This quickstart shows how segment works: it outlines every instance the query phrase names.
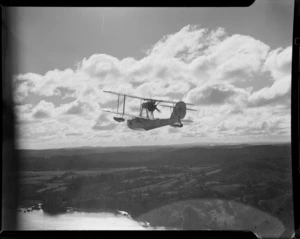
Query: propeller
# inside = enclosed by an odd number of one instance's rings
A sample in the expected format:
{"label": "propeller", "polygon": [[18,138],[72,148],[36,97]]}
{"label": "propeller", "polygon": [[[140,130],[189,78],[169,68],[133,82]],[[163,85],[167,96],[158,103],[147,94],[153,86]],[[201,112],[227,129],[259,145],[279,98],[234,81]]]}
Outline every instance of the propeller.
{"label": "propeller", "polygon": [[152,100],[150,101],[149,101],[145,103],[142,104],[142,107],[147,109],[148,111],[153,112],[156,110],[160,113],[160,111],[157,107],[157,106],[159,103],[159,102],[157,103],[157,101]]}
{"label": "propeller", "polygon": [[158,102],[155,106],[154,110],[157,110],[160,114],[161,112],[157,107],[157,105],[160,103]]}

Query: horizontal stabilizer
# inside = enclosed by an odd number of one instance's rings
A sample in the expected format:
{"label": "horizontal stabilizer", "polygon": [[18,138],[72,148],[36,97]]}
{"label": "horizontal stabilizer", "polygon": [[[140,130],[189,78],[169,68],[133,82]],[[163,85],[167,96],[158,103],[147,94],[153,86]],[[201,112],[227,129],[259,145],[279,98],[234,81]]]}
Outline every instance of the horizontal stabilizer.
{"label": "horizontal stabilizer", "polygon": [[163,107],[176,108],[176,106],[166,105],[159,105]]}

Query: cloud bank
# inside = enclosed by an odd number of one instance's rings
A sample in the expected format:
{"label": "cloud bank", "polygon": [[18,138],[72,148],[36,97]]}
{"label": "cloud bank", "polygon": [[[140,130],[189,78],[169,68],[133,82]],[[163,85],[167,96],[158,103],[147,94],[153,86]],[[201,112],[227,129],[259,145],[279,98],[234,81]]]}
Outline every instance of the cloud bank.
{"label": "cloud bank", "polygon": [[[211,30],[189,25],[176,32],[163,37],[148,50],[143,58],[138,60],[131,57],[120,59],[104,54],[96,54],[84,59],[71,69],[60,70],[54,69],[43,75],[30,73],[15,75],[13,80],[15,107],[21,147],[63,147],[89,145],[112,145],[152,143],[181,142],[235,142],[248,141],[289,140],[290,134],[291,53],[291,46],[285,48],[271,49],[268,45],[253,37],[239,34],[229,35],[221,28]],[[101,112],[101,108],[116,108],[116,96],[103,93],[103,90],[111,90],[134,95],[172,100],[182,100],[195,104],[196,112],[189,112],[189,116],[195,123],[187,124],[179,130],[174,130],[167,127],[158,129],[152,132],[134,132],[126,128],[126,124],[118,124],[111,119],[113,115],[107,115]],[[139,104],[138,100],[128,98],[127,111],[136,114]],[[169,110],[165,110],[156,117],[169,117]],[[32,99],[42,99],[35,104],[29,103]]]}

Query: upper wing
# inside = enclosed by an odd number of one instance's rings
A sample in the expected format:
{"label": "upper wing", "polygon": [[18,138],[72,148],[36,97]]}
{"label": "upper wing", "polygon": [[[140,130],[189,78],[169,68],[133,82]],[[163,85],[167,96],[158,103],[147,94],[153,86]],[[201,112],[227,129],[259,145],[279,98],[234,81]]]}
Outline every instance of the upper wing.
{"label": "upper wing", "polygon": [[[147,98],[136,96],[131,95],[127,94],[120,93],[111,91],[105,91],[104,89],[104,92],[117,95],[127,96],[133,98],[139,99],[146,100],[150,101],[153,100],[157,102],[162,102],[176,104],[177,102],[165,100],[161,100],[152,98]],[[188,105],[192,105],[194,104],[188,103],[185,104]]]}
{"label": "upper wing", "polygon": [[102,109],[102,111],[115,114],[123,115],[135,118],[138,118],[149,119],[141,116],[139,116],[133,115],[125,113],[124,114],[119,112],[113,111]]}
{"label": "upper wing", "polygon": [[133,96],[128,94],[124,94],[111,91],[105,91],[104,89],[104,92],[117,95],[128,96],[129,97],[138,99],[151,100],[151,99],[139,97],[137,96]]}

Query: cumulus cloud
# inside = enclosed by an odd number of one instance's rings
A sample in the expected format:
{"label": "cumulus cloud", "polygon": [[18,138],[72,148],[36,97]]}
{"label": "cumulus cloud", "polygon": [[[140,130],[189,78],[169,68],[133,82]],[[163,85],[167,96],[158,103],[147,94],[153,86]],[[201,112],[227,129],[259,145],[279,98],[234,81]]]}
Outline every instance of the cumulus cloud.
{"label": "cumulus cloud", "polygon": [[270,48],[264,43],[249,36],[235,34],[237,35],[227,36],[221,41],[216,44],[211,45],[204,53],[200,55],[191,62],[190,68],[194,75],[201,82],[209,80],[211,82],[228,82],[245,81],[249,80],[252,75],[260,71],[262,63],[265,59]]}
{"label": "cumulus cloud", "polygon": [[120,61],[116,58],[115,57],[104,54],[95,54],[97,55],[93,55],[88,59],[84,58],[81,63],[81,65],[77,68],[79,69],[88,75],[94,78],[98,78],[98,79],[103,81],[108,80],[112,77],[116,79],[121,77],[122,75],[122,70],[120,67]]}
{"label": "cumulus cloud", "polygon": [[39,104],[32,109],[32,114],[33,118],[37,119],[50,118],[53,113],[54,109],[55,108],[53,103],[42,100]]}
{"label": "cumulus cloud", "polygon": [[117,127],[117,125],[118,124],[114,123],[107,118],[107,115],[103,114],[101,114],[97,119],[95,123],[92,127],[93,130],[111,130]]}
{"label": "cumulus cloud", "polygon": [[83,134],[81,133],[66,133],[66,136],[81,136]]}
{"label": "cumulus cloud", "polygon": [[64,99],[70,97],[74,97],[74,94],[75,90],[70,88],[71,87],[59,86],[60,87],[56,87],[54,91],[54,93],[55,95],[57,91],[57,94],[61,96],[63,100]]}
{"label": "cumulus cloud", "polygon": [[179,133],[181,131],[177,128],[171,127],[169,128],[168,129],[168,133],[172,133],[171,134],[175,133]]}
{"label": "cumulus cloud", "polygon": [[33,117],[37,119],[50,118],[50,114],[45,111],[41,110],[38,111],[33,114]]}
{"label": "cumulus cloud", "polygon": [[228,130],[228,126],[227,128],[224,122],[220,123],[217,127],[217,130],[221,132],[223,131],[227,131]]}
{"label": "cumulus cloud", "polygon": [[179,32],[165,36],[162,40],[158,41],[148,52],[148,56],[149,55],[161,58],[171,58],[173,57],[178,58],[184,61],[189,61],[193,59],[198,55],[200,51],[204,51],[207,47],[219,40],[218,37],[222,37],[225,34],[224,29],[220,28],[216,31],[209,34],[207,34],[208,30],[206,29],[200,28],[196,26],[186,25],[188,26],[183,27]]}
{"label": "cumulus cloud", "polygon": [[233,98],[236,96],[242,95],[246,96],[247,95],[247,91],[246,90],[237,88],[232,85],[228,84],[216,84],[212,85],[206,85],[202,87],[198,87],[190,91],[189,92],[186,97],[187,101],[198,105],[213,105],[217,104],[218,105],[233,102]]}
{"label": "cumulus cloud", "polygon": [[264,71],[269,71],[274,80],[279,80],[284,77],[290,74],[291,70],[292,51],[292,47],[290,46],[284,49],[282,48],[278,48],[276,49],[271,51],[268,55],[263,67]]}
{"label": "cumulus cloud", "polygon": [[236,132],[241,135],[250,137],[253,135],[259,135],[257,136],[268,135],[275,136],[284,135],[288,136],[290,134],[290,130],[289,127],[286,127],[281,124],[284,123],[280,120],[274,121],[276,122],[271,122],[266,120],[266,121],[255,122],[251,121],[246,125],[246,127],[237,126],[235,129]]}
{"label": "cumulus cloud", "polygon": [[93,110],[93,109],[88,103],[84,103],[79,101],[76,101],[71,103],[70,102],[69,106],[66,111],[65,114],[74,115],[81,115],[85,113],[85,112],[89,110]]}
{"label": "cumulus cloud", "polygon": [[38,74],[32,73],[28,73],[24,74],[20,74],[13,77],[13,83],[14,95],[14,99],[16,103],[22,103],[22,102],[29,94],[30,93],[35,92],[38,90],[36,88],[40,81],[41,83],[42,79],[42,76]]}
{"label": "cumulus cloud", "polygon": [[215,46],[210,50],[212,53],[210,58],[216,61],[217,69],[225,73],[238,71],[239,70],[243,70],[247,74],[252,74],[259,71],[261,67],[261,64],[265,59],[269,50],[268,46],[262,42],[251,37],[237,34],[228,37],[223,41],[219,44]]}
{"label": "cumulus cloud", "polygon": [[[132,131],[126,131],[126,124],[116,124],[111,119],[113,115],[105,117],[98,113],[104,108],[116,109],[117,101],[117,96],[104,93],[103,90],[110,90],[133,95],[177,101],[182,100],[195,104],[199,112],[188,112],[194,122],[180,129],[169,128],[165,132],[163,127],[157,131],[157,137],[167,138],[168,132],[177,137],[193,135],[199,137],[209,136],[216,137],[221,134],[234,135],[247,129],[258,134],[271,134],[278,130],[282,132],[288,128],[272,128],[275,123],[266,120],[265,116],[256,115],[258,111],[252,111],[258,107],[267,109],[272,112],[267,117],[285,117],[284,112],[290,103],[289,98],[291,90],[290,68],[291,60],[291,47],[274,49],[259,40],[249,36],[237,34],[229,35],[221,28],[211,30],[195,26],[188,25],[176,32],[165,36],[151,47],[143,58],[137,59],[130,57],[121,59],[105,54],[95,54],[85,58],[76,65],[75,69],[70,68],[63,70],[53,69],[42,75],[34,73],[19,74],[14,77],[14,99],[17,104],[16,109],[18,119],[36,121],[40,126],[52,119],[57,121],[50,121],[65,130],[63,135],[87,137],[91,140],[96,140],[99,134],[104,137],[105,131],[114,130],[115,136],[105,136],[105,138],[120,140],[122,137],[126,138]],[[126,113],[138,114],[140,100],[126,98]],[[262,77],[266,78],[266,84],[254,91],[249,87]],[[61,100],[69,97],[73,102],[54,105],[51,101],[51,97]],[[37,104],[28,103],[26,100],[34,95],[44,99]],[[265,124],[252,126],[249,122],[255,118]],[[169,110],[163,111],[159,117],[169,117]],[[44,127],[36,127],[35,131],[44,129]],[[282,109],[275,107],[285,105]],[[46,137],[43,132],[40,136]],[[120,108],[124,103],[120,102]]]}
{"label": "cumulus cloud", "polygon": [[116,126],[116,124],[112,123],[104,125],[102,125],[98,123],[96,123],[92,128],[92,129],[97,130],[111,130],[115,128]]}
{"label": "cumulus cloud", "polygon": [[265,87],[253,93],[249,98],[250,107],[251,106],[260,106],[270,104],[290,104],[291,82],[291,75],[287,75],[289,76],[286,76],[281,79],[274,82],[271,87]]}

